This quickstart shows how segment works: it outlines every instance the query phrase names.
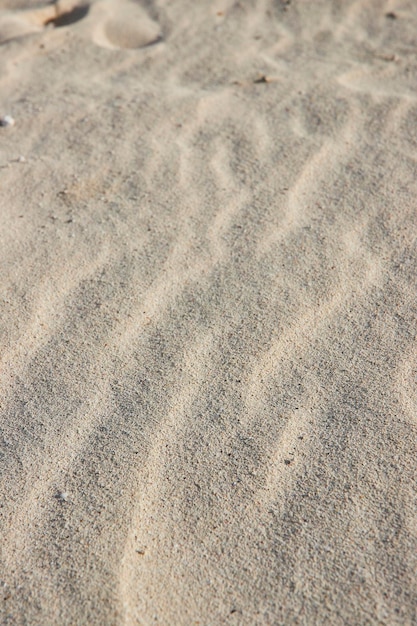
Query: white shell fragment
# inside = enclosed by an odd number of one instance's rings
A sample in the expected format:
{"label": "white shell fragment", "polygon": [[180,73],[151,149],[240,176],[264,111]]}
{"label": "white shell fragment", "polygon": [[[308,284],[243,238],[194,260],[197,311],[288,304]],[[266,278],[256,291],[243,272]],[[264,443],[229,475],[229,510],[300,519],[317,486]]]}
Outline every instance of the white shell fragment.
{"label": "white shell fragment", "polygon": [[65,492],[59,491],[61,492],[58,492],[57,496],[56,496],[58,500],[66,502],[67,500],[68,502],[68,493],[64,491]]}
{"label": "white shell fragment", "polygon": [[0,126],[3,127],[12,126],[16,123],[15,122],[14,118],[10,115],[6,115],[0,118]]}

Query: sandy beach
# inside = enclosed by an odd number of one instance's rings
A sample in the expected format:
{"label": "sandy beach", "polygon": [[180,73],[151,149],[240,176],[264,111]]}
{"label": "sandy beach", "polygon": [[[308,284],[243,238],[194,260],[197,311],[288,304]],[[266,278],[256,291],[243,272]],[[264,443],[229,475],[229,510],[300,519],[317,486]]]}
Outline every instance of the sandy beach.
{"label": "sandy beach", "polygon": [[0,0],[0,625],[39,626],[144,626],[417,625],[417,2],[411,0],[63,0],[53,4],[30,0]]}

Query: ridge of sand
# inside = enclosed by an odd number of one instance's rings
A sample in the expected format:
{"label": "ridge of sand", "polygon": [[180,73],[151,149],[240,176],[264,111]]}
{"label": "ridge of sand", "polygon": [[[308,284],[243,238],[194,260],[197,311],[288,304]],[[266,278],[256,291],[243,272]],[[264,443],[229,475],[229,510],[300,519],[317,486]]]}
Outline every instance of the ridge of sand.
{"label": "ridge of sand", "polygon": [[417,7],[411,0],[269,0],[194,2],[187,0],[63,0],[54,4],[28,0],[0,0],[0,117],[11,114],[16,124],[0,126],[1,231],[0,236],[0,624],[43,625],[307,625],[416,625],[416,469],[417,277],[416,192],[417,100],[415,91]]}

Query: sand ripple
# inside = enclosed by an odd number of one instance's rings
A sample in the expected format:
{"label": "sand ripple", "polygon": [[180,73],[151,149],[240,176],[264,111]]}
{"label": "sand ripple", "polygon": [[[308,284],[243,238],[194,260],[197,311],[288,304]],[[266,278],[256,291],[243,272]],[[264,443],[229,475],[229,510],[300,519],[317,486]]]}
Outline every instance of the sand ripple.
{"label": "sand ripple", "polygon": [[1,130],[2,214],[0,304],[0,521],[1,527],[0,622],[6,624],[366,624],[409,625],[416,623],[416,320],[415,196],[416,192],[414,48],[417,13],[413,2],[217,2],[119,1],[63,2],[48,6],[0,1],[0,39],[2,54],[0,114],[12,112],[16,125]]}

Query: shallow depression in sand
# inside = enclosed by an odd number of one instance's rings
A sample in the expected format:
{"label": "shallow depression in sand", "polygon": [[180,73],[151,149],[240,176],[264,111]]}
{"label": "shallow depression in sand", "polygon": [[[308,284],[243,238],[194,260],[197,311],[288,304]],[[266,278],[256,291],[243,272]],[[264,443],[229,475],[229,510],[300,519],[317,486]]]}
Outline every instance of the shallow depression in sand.
{"label": "shallow depression in sand", "polygon": [[160,38],[159,29],[156,28],[153,23],[145,24],[141,26],[132,25],[122,20],[115,19],[107,23],[104,28],[104,31],[108,41],[111,45],[121,48],[132,49],[140,48],[158,42]]}
{"label": "shallow depression in sand", "polygon": [[45,6],[32,9],[0,12],[0,44],[34,33],[40,33],[49,28],[81,27],[78,33],[102,47],[113,49],[139,49],[158,42],[162,39],[160,26],[148,14],[145,8],[132,0],[94,0],[89,3],[84,2],[75,3],[70,0],[62,0]]}

